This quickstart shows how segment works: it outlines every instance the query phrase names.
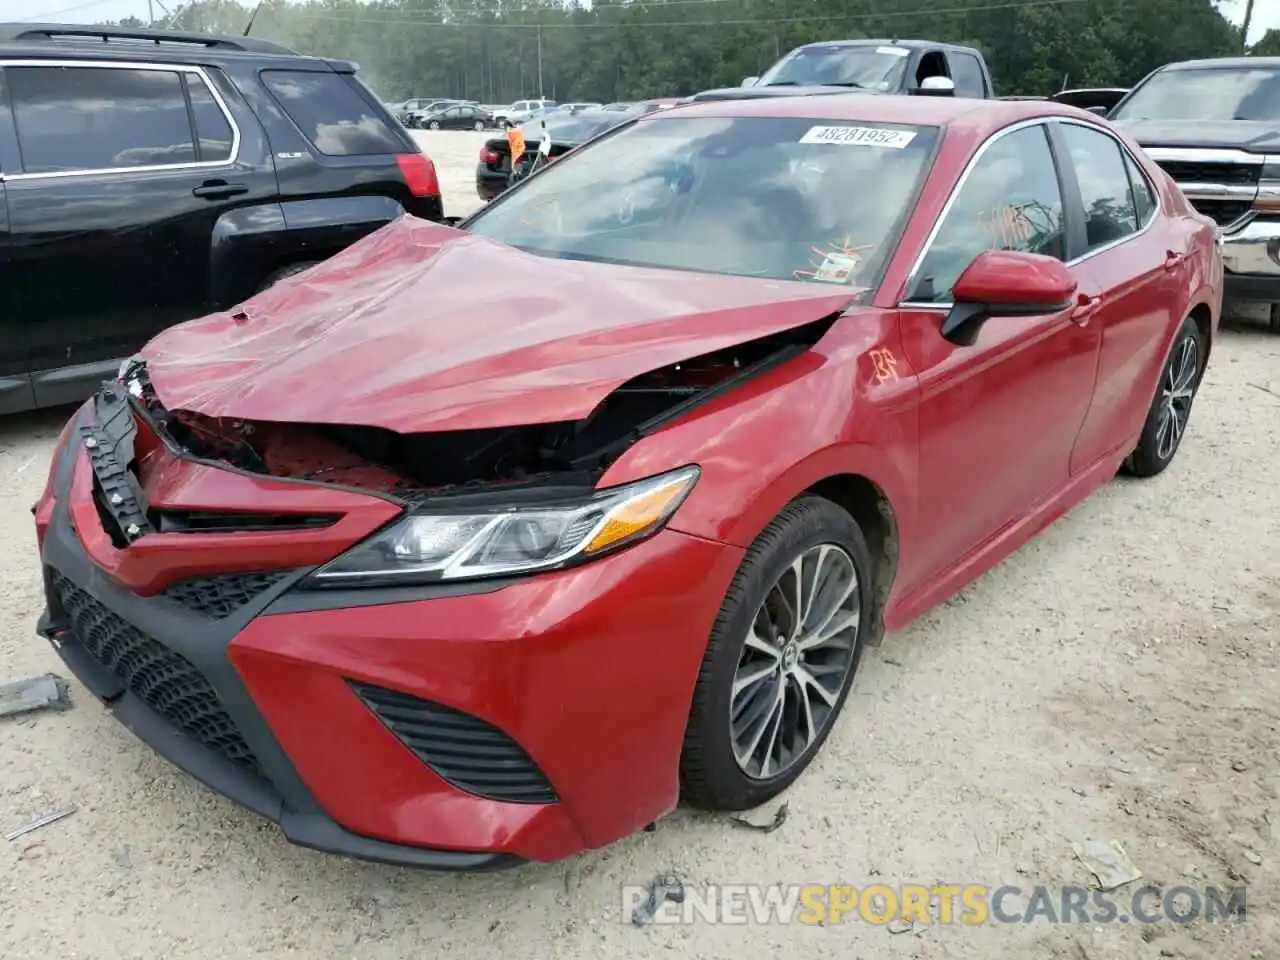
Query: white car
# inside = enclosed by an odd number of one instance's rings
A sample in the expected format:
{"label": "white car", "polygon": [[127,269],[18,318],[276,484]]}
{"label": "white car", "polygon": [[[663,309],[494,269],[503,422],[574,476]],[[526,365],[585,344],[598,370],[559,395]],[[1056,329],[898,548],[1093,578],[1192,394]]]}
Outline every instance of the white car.
{"label": "white car", "polygon": [[499,108],[493,112],[495,126],[508,127],[517,126],[524,122],[533,114],[548,107],[556,105],[556,101],[548,99],[527,99],[515,101],[509,106]]}

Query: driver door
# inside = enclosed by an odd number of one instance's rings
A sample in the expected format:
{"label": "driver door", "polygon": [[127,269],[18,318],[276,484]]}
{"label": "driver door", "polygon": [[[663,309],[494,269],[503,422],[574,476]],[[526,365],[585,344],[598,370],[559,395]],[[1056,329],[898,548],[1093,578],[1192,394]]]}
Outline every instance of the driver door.
{"label": "driver door", "polygon": [[[919,383],[919,524],[923,532],[916,558],[904,572],[907,590],[942,573],[1056,493],[1069,481],[1072,448],[1091,402],[1100,345],[1096,324],[1089,324],[1083,310],[1021,318],[987,320],[972,346],[956,346],[942,337],[939,329],[951,305],[951,286],[974,257],[986,249],[1016,250],[1066,258],[1068,247],[1063,195],[1045,125],[1036,124],[999,132],[980,151],[913,272],[900,313],[905,356]],[[1086,305],[1096,303],[1095,281],[1084,271],[1073,269]]]}

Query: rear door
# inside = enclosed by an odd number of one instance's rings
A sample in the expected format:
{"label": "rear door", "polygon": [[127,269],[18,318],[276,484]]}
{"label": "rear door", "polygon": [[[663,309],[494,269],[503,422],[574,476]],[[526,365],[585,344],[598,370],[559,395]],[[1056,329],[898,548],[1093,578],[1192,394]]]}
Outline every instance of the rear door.
{"label": "rear door", "polygon": [[6,177],[13,277],[26,322],[27,355],[36,401],[41,406],[78,400],[115,370],[118,362],[168,325],[206,313],[210,307],[210,262],[216,223],[232,207],[274,197],[274,175],[237,163],[243,138],[204,67],[137,62],[11,60],[3,63],[20,156],[20,171]]}
{"label": "rear door", "polygon": [[[1065,199],[1044,122],[1013,127],[992,136],[972,163],[916,265],[901,310],[901,332],[909,366],[916,372],[920,388],[919,427],[919,526],[927,532],[903,589],[908,590],[955,563],[1068,483],[1071,452],[1092,396],[1099,341],[1096,327],[1074,321],[1073,311],[985,322],[973,346],[955,346],[940,335],[941,324],[951,307],[951,286],[976,255],[988,249],[1020,250],[1066,259],[1070,248]],[[1074,270],[1084,297],[1093,296],[1092,278],[1082,270]]]}
{"label": "rear door", "polygon": [[26,358],[26,317],[17,296],[18,289],[10,258],[10,232],[6,201],[5,175],[19,170],[17,145],[13,129],[3,71],[0,69],[0,415],[29,408],[34,404]]}
{"label": "rear door", "polygon": [[339,220],[342,196],[375,195],[388,197],[416,216],[439,219],[441,198],[433,175],[429,190],[415,191],[400,166],[402,157],[421,154],[415,140],[381,108],[375,96],[349,71],[339,71],[322,62],[302,61],[297,64],[259,70],[259,79],[284,116],[263,115],[274,148],[282,198],[287,201],[327,197]]}
{"label": "rear door", "polygon": [[1170,237],[1159,225],[1154,189],[1121,142],[1099,127],[1061,120],[1052,126],[1069,174],[1068,192],[1078,191],[1085,228],[1085,247],[1076,261],[1079,270],[1087,271],[1101,292],[1101,305],[1091,321],[1097,326],[1101,342],[1095,393],[1072,457],[1072,471],[1076,474],[1131,440],[1141,428],[1151,401],[1152,373],[1162,363],[1164,343],[1182,317],[1178,313],[1187,283],[1180,256],[1185,255],[1187,238]]}

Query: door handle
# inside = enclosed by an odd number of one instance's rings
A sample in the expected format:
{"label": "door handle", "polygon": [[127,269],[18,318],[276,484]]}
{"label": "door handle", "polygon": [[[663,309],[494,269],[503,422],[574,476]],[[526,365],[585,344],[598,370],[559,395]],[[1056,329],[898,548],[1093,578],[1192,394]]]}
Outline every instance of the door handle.
{"label": "door handle", "polygon": [[1070,320],[1083,327],[1102,305],[1102,296],[1091,296],[1080,294],[1075,305],[1070,314]]}
{"label": "door handle", "polygon": [[1171,271],[1175,269],[1182,264],[1186,257],[1185,253],[1180,253],[1173,251],[1167,251],[1164,264],[1166,270]]}
{"label": "door handle", "polygon": [[192,194],[197,197],[207,199],[222,199],[247,193],[249,189],[245,184],[228,183],[224,181],[208,181],[192,189]]}

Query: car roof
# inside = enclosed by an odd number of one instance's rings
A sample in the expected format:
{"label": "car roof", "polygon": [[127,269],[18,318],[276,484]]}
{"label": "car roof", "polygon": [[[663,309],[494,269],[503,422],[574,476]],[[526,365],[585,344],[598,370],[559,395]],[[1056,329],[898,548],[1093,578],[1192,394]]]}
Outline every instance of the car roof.
{"label": "car roof", "polygon": [[1075,108],[1045,100],[1005,100],[842,93],[826,95],[695,102],[677,106],[648,115],[643,122],[680,117],[728,118],[732,117],[793,118],[849,122],[890,123],[957,128],[981,136],[1022,120],[1058,116],[1096,120],[1097,116]]}
{"label": "car roof", "polygon": [[1161,68],[1160,72],[1170,71],[1225,68],[1232,68],[1243,69],[1259,67],[1268,68],[1275,68],[1280,67],[1280,57],[1229,57],[1183,61],[1169,64]]}
{"label": "car roof", "polygon": [[823,41],[816,41],[801,45],[798,49],[821,47],[895,46],[905,49],[938,49],[952,51],[959,51],[981,55],[975,48],[961,45],[917,39],[882,39],[864,38]]}
{"label": "car roof", "polygon": [[36,59],[143,60],[154,62],[212,63],[237,58],[285,60],[294,65],[301,63],[324,64],[336,69],[354,71],[356,66],[347,61],[305,56],[279,43],[261,38],[139,28],[76,24],[27,23],[0,23],[0,52],[3,56]]}

